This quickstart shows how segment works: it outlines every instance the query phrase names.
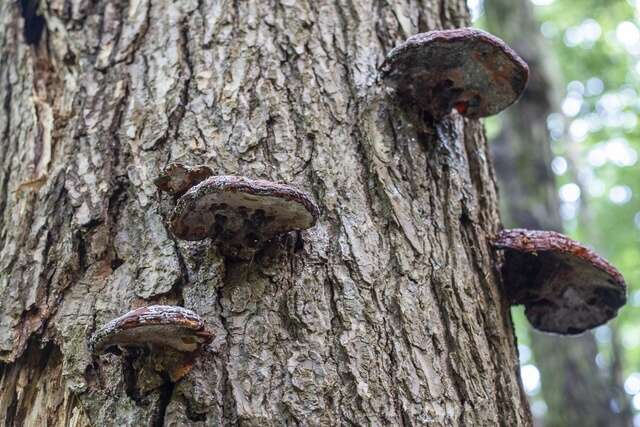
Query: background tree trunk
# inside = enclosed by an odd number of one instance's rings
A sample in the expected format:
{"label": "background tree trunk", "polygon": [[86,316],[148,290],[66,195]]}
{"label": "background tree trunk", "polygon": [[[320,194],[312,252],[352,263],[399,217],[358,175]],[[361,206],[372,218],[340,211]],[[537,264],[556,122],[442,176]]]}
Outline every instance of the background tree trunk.
{"label": "background tree trunk", "polygon": [[[559,200],[551,165],[552,154],[546,122],[548,116],[556,110],[557,100],[553,98],[554,86],[560,83],[549,71],[549,56],[545,52],[531,4],[528,0],[484,0],[487,29],[502,38],[521,54],[530,67],[529,85],[518,103],[503,113],[501,132],[490,144],[501,192],[502,210],[505,226],[562,231]],[[543,420],[546,427],[583,426],[631,426],[629,413],[621,414],[621,410],[628,407],[622,388],[610,379],[608,373],[596,364],[598,349],[593,333],[588,332],[576,337],[565,337],[540,333],[530,328],[531,344],[536,364],[541,373],[542,394],[549,409]]]}
{"label": "background tree trunk", "polygon": [[[38,19],[30,0],[0,0],[0,86],[2,143],[0,147],[0,416],[9,425],[267,425],[300,423],[307,425],[530,425],[530,414],[519,382],[517,357],[508,304],[502,295],[489,240],[499,226],[495,184],[480,123],[455,116],[449,122],[450,139],[439,143],[424,123],[411,123],[389,104],[372,99],[379,64],[388,50],[415,32],[468,24],[464,1],[212,1],[120,1],[52,0],[40,3]],[[251,262],[225,261],[209,243],[176,241],[164,226],[174,202],[157,192],[151,181],[169,161],[210,164],[219,174],[238,174],[286,182],[311,192],[321,206],[321,220],[313,230],[274,241]],[[216,338],[188,376],[175,385],[130,361],[113,355],[91,357],[86,342],[96,328],[131,308],[151,303],[181,304],[201,314]]]}

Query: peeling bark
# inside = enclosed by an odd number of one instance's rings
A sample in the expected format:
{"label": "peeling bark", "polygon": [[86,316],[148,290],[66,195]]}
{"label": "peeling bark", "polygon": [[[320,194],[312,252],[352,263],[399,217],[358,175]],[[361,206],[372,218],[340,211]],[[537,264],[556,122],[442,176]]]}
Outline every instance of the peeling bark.
{"label": "peeling bark", "polygon": [[[0,131],[0,358],[1,362],[0,418],[11,416],[14,424],[39,425],[41,416],[50,417],[49,425],[335,425],[339,424],[530,425],[530,416],[518,377],[518,365],[508,304],[501,290],[490,242],[499,226],[495,184],[480,123],[454,115],[445,126],[446,138],[438,138],[426,123],[417,123],[391,104],[372,99],[378,67],[388,50],[416,32],[467,25],[468,17],[463,1],[245,1],[41,1],[37,10],[46,24],[39,40],[28,44],[23,36],[27,24],[16,1],[0,0],[0,70]],[[206,163],[218,174],[240,175],[287,183],[310,193],[321,208],[316,228],[275,239],[249,262],[225,259],[211,243],[178,241],[167,231],[174,198],[158,192],[152,181],[174,160],[189,165]],[[182,305],[199,313],[215,336],[191,371],[175,385],[135,357],[91,356],[86,342],[97,327],[135,307],[152,303]]]}

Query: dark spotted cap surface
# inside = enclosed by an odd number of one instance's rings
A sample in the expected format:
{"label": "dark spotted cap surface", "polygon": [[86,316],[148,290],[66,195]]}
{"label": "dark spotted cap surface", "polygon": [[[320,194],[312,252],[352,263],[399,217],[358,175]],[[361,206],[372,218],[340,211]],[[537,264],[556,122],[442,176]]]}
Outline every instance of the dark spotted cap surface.
{"label": "dark spotted cap surface", "polygon": [[597,254],[575,241],[561,234],[550,231],[537,231],[521,229],[502,230],[494,243],[495,247],[505,250],[505,260],[502,270],[505,288],[512,304],[524,304],[526,317],[536,329],[561,334],[577,334],[600,325],[615,317],[619,308],[626,303],[626,286],[623,278],[618,270]]}
{"label": "dark spotted cap surface", "polygon": [[254,247],[278,234],[312,227],[318,219],[319,210],[308,194],[286,185],[279,184],[263,180],[256,180],[235,176],[214,176],[193,187],[179,199],[171,219],[172,232],[176,237],[186,240],[200,240],[209,237],[226,245],[242,247]]}
{"label": "dark spotted cap surface", "polygon": [[192,352],[211,341],[212,335],[205,328],[204,322],[197,314],[190,310],[181,307],[161,305],[152,305],[134,310],[109,322],[97,331],[90,340],[90,348],[93,353],[101,353],[110,347],[116,346],[125,347],[143,347],[151,345],[158,347],[167,347],[183,352]]}
{"label": "dark spotted cap surface", "polygon": [[435,31],[415,35],[389,53],[381,68],[383,81],[389,86],[393,88],[400,103],[414,105],[427,112],[436,120],[448,114],[455,108],[460,114],[474,118],[490,116],[498,113],[516,101],[525,88],[528,78],[528,67],[524,61],[499,38],[480,30],[469,28]]}

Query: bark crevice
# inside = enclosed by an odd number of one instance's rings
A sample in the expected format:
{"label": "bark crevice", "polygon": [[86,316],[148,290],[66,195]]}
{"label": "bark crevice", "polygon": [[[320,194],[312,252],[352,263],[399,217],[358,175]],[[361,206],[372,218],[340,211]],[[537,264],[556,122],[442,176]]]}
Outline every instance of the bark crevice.
{"label": "bark crevice", "polygon": [[23,34],[25,43],[29,45],[38,45],[46,29],[46,19],[39,13],[38,8],[39,0],[19,0],[19,3],[23,20]]}

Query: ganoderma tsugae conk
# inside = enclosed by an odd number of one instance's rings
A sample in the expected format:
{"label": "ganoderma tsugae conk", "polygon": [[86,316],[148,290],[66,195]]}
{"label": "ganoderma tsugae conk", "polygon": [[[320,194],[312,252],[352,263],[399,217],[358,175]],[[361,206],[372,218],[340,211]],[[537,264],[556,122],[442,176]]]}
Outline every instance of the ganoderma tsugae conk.
{"label": "ganoderma tsugae conk", "polygon": [[528,66],[515,52],[500,39],[486,32],[471,28],[441,30],[418,34],[409,38],[390,52],[381,67],[381,75],[383,82],[394,90],[395,98],[404,109],[419,109],[437,122],[454,109],[464,116],[472,118],[486,117],[499,113],[517,100],[526,86],[528,78]]}
{"label": "ganoderma tsugae conk", "polygon": [[204,176],[213,172],[205,166],[191,167],[179,165],[170,167],[155,181],[160,189],[180,196],[170,219],[170,227],[173,234],[180,239],[194,241],[210,238],[221,247],[223,254],[243,258],[250,257],[264,243],[277,235],[296,230],[303,230],[314,226],[319,216],[319,210],[310,195],[291,186],[258,179],[251,179],[239,176]]}
{"label": "ganoderma tsugae conk", "polygon": [[542,331],[563,334],[577,334],[600,325],[615,317],[619,308],[626,303],[626,287],[624,279],[617,269],[599,255],[577,242],[557,232],[520,229],[502,230],[494,242],[495,247],[504,250],[505,258],[502,270],[505,290],[513,305],[524,304],[526,316],[534,327]]}

